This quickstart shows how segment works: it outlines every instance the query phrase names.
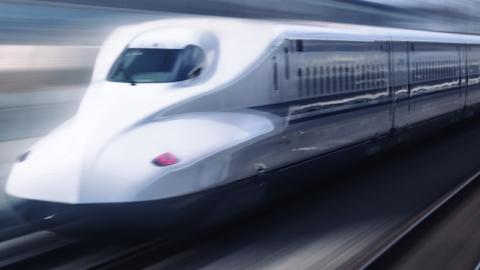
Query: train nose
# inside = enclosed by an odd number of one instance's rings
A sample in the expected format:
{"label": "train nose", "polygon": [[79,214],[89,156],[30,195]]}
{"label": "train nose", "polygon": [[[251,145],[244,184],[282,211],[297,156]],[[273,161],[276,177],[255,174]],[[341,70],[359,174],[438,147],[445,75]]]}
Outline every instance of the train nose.
{"label": "train nose", "polygon": [[[73,203],[78,202],[79,198],[79,192],[80,174],[81,168],[78,164],[77,159],[69,158],[53,159],[49,159],[48,155],[44,155],[32,151],[26,159],[22,162],[18,161],[13,168],[7,181],[6,190],[7,194],[17,197],[38,200],[52,200],[60,202]],[[51,162],[56,162],[57,166],[47,166]]]}
{"label": "train nose", "polygon": [[132,229],[142,223],[137,222],[141,220],[145,221],[145,216],[141,219],[132,215],[137,212],[130,208],[111,205],[93,205],[71,204],[34,200],[8,196],[9,206],[22,218],[31,224],[36,225],[48,230],[75,234],[79,233],[100,232],[104,233],[116,229]]}
{"label": "train nose", "polygon": [[191,226],[195,223],[201,223],[205,221],[208,213],[212,208],[211,202],[201,204],[199,198],[184,197],[180,198],[138,202],[114,203],[72,204],[26,199],[13,196],[8,196],[8,200],[11,207],[17,213],[26,221],[54,231],[78,233],[87,232],[110,232],[119,230],[124,231],[129,231],[135,233],[153,230],[158,231],[164,229],[174,229],[180,225],[186,225]]}

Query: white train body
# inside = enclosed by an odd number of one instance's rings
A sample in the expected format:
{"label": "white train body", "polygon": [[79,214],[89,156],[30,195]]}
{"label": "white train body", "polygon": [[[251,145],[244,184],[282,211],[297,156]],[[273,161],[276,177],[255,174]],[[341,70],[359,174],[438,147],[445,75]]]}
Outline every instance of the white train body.
{"label": "white train body", "polygon": [[[480,101],[480,38],[473,36],[329,24],[283,23],[221,18],[179,18],[118,28],[106,42],[99,54],[91,83],[75,117],[34,146],[13,168],[6,187],[7,193],[14,198],[36,202],[48,202],[72,205],[89,204],[107,204],[158,201],[201,193],[336,151],[452,113],[467,111]],[[158,61],[171,61],[168,72],[155,70]],[[168,164],[153,164],[152,160],[165,153]]]}

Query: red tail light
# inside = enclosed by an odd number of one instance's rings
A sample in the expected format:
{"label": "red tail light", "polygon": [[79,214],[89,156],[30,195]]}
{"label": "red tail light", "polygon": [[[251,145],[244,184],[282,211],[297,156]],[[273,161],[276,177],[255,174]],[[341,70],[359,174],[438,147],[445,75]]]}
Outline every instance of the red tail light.
{"label": "red tail light", "polygon": [[154,164],[158,166],[169,166],[178,163],[178,158],[172,154],[168,152],[162,154],[157,157],[152,161],[153,163]]}

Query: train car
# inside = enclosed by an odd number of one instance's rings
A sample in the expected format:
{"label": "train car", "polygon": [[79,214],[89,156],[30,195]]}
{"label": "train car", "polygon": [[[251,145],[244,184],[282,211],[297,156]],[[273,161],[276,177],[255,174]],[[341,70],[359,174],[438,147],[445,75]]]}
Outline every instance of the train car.
{"label": "train car", "polygon": [[[357,148],[363,156],[379,138],[393,138],[402,132],[412,133],[415,129],[440,120],[445,123],[472,113],[480,101],[480,38],[476,36],[325,23],[260,21],[254,20],[195,17],[164,20],[122,27],[114,32],[100,51],[89,88],[75,116],[19,157],[8,179],[6,190],[16,210],[29,219],[55,220],[70,216],[94,215],[111,218],[148,214],[150,218],[156,217],[163,223],[175,223],[178,217],[200,219],[254,206],[265,197],[275,181],[268,182],[262,175],[273,174],[295,165],[329,160],[338,153],[349,159]],[[293,178],[288,185],[295,186]]]}

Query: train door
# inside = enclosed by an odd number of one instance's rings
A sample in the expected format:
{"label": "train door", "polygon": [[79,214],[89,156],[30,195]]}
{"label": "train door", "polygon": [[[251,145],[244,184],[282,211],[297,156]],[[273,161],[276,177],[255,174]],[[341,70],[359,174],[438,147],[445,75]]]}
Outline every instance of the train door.
{"label": "train door", "polygon": [[392,128],[395,129],[401,128],[409,124],[409,116],[410,98],[408,77],[408,46],[407,42],[391,42],[390,47],[390,77],[389,84],[392,101],[391,105],[392,123]]}
{"label": "train door", "polygon": [[467,106],[472,106],[480,102],[480,46],[476,45],[468,45],[467,57],[468,59],[468,89]]}
{"label": "train door", "polygon": [[[464,101],[461,90],[460,77],[461,79],[461,69],[464,65],[460,65],[461,53],[461,46],[455,44],[422,42],[409,43],[410,50],[408,55],[409,64],[410,114],[409,120],[410,124],[417,123],[431,119],[447,113],[459,110],[464,106]],[[437,67],[441,68],[439,71]]]}

